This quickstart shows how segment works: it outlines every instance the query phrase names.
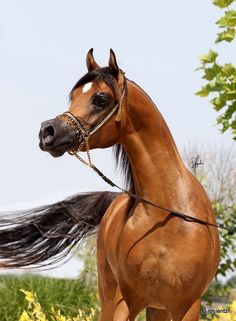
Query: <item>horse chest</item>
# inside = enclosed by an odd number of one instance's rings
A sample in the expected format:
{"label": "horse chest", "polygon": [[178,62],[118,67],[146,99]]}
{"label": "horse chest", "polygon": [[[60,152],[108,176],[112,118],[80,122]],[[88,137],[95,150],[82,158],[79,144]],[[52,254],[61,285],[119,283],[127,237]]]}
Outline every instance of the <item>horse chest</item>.
{"label": "horse chest", "polygon": [[[121,278],[127,278],[129,281],[131,276],[135,276],[136,282],[140,281],[140,283],[144,281],[151,284],[154,282],[158,283],[161,276],[162,267],[169,263],[170,260],[168,250],[160,242],[159,245],[156,238],[147,236],[136,237],[127,231],[127,232],[123,234],[123,240],[121,240],[119,249],[120,273]],[[149,245],[149,251],[146,251],[147,245]]]}
{"label": "horse chest", "polygon": [[[169,260],[169,253],[165,246],[161,240],[163,238],[162,233],[152,232],[150,225],[148,222],[141,218],[141,212],[140,215],[136,215],[135,221],[130,217],[127,221],[127,215],[121,212],[110,216],[105,225],[105,244],[107,259],[114,273],[119,276],[119,279],[130,279],[130,276],[136,276],[136,282],[138,279],[145,280],[151,283],[158,280],[161,266],[166,264]],[[149,248],[147,252],[147,244]],[[158,239],[158,235],[159,233],[159,242]]]}

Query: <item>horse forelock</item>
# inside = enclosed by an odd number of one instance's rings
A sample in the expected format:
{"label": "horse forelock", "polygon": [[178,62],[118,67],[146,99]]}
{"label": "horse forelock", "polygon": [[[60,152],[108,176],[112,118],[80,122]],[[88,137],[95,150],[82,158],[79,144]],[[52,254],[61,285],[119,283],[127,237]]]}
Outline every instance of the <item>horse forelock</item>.
{"label": "horse forelock", "polygon": [[83,77],[78,80],[70,92],[69,97],[71,101],[72,97],[72,94],[76,89],[89,83],[89,82],[98,81],[104,81],[106,84],[111,90],[116,100],[118,99],[117,90],[117,84],[113,75],[110,73],[109,68],[110,67],[106,67],[86,73]]}

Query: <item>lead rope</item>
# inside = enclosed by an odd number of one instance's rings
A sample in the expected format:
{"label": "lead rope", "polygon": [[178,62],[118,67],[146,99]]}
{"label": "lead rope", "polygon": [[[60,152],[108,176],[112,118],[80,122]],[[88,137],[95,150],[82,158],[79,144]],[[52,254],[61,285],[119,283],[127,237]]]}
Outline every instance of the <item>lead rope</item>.
{"label": "lead rope", "polygon": [[233,226],[228,228],[221,224],[216,224],[208,222],[205,221],[186,214],[181,212],[175,211],[171,209],[155,204],[150,201],[143,198],[127,190],[122,188],[116,184],[112,181],[106,176],[92,163],[91,158],[89,146],[89,135],[85,135],[84,138],[84,142],[86,150],[88,160],[87,161],[85,160],[78,154],[80,150],[79,149],[75,152],[70,153],[70,155],[74,156],[84,164],[86,165],[92,169],[108,184],[113,187],[115,187],[124,193],[130,196],[135,199],[145,203],[152,206],[171,213],[176,216],[182,218],[187,221],[190,222],[195,222],[201,224],[219,228],[223,229],[227,231],[229,235],[233,235],[236,231],[236,228]]}

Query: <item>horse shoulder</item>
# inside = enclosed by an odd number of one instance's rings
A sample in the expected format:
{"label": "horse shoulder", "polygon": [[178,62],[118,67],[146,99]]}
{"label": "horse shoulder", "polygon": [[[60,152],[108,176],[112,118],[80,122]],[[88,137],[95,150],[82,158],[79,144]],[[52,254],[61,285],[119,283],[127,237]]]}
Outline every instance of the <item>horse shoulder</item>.
{"label": "horse shoulder", "polygon": [[121,194],[116,198],[114,200],[109,207],[103,217],[99,227],[97,239],[98,252],[103,252],[111,266],[116,266],[117,264],[116,250],[118,246],[119,241],[121,232],[126,222],[128,213],[129,213],[130,204],[132,204],[132,200],[129,196],[125,194]]}

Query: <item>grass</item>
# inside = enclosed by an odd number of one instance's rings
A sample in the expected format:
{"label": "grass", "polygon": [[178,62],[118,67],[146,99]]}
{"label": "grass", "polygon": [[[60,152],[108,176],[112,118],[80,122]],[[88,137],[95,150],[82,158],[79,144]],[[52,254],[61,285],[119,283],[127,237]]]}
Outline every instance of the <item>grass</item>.
{"label": "grass", "polygon": [[20,289],[28,290],[37,293],[38,298],[46,315],[49,311],[51,306],[61,310],[64,315],[76,316],[79,308],[85,311],[90,311],[92,307],[97,308],[97,297],[96,292],[89,287],[81,280],[71,280],[47,278],[38,276],[29,276],[0,276],[0,321],[18,321],[21,313],[27,306],[23,293],[21,293]]}

